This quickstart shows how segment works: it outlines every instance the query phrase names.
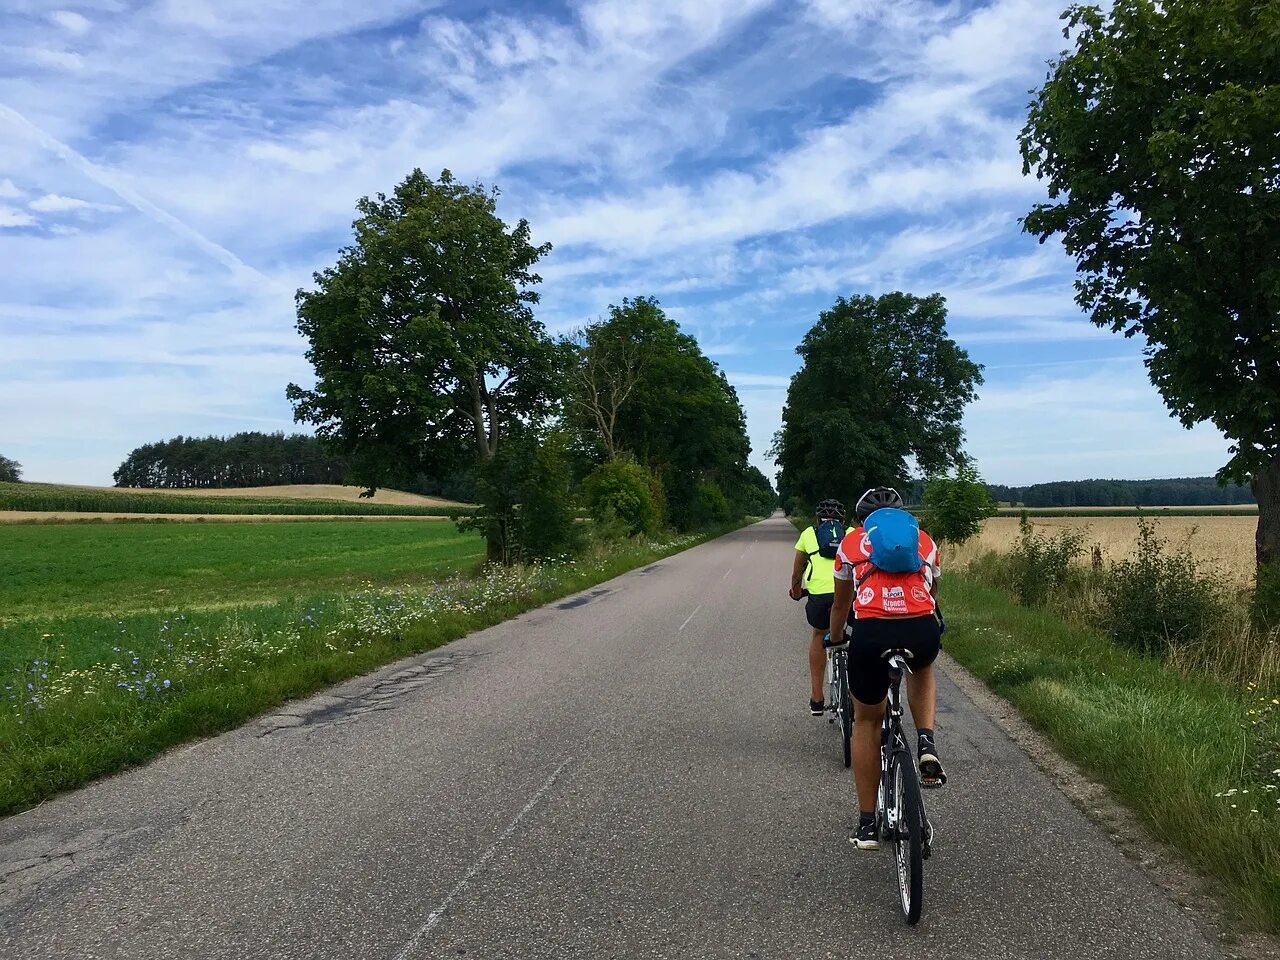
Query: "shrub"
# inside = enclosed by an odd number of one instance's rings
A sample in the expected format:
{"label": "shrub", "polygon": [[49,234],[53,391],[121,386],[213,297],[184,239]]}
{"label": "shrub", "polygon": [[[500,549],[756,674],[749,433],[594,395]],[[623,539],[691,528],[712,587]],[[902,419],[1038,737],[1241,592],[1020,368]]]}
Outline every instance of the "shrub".
{"label": "shrub", "polygon": [[1202,642],[1227,615],[1225,597],[1215,581],[1203,571],[1186,546],[1171,550],[1169,542],[1158,535],[1155,523],[1140,516],[1138,540],[1132,555],[1113,564],[1102,578],[1102,594],[1105,602],[1104,627],[1116,643],[1146,654],[1163,655],[1173,648]]}
{"label": "shrub", "polygon": [[602,527],[616,527],[626,536],[655,533],[661,524],[661,483],[652,473],[633,461],[622,459],[615,459],[596,467],[583,483],[583,491],[589,513],[595,522]]}
{"label": "shrub", "polygon": [[576,512],[570,490],[572,477],[568,453],[568,437],[558,432],[530,445],[526,452],[527,460],[520,488],[521,498],[517,519],[518,554],[521,561],[533,561],[571,558],[582,549],[584,536],[576,521]]}
{"label": "shrub", "polygon": [[1009,559],[1008,573],[1011,581],[1009,585],[1021,603],[1028,605],[1042,605],[1071,586],[1072,563],[1084,552],[1084,536],[1080,531],[1064,530],[1052,537],[1036,533],[1026,513],[1020,517],[1020,534]]}
{"label": "shrub", "polygon": [[928,532],[937,539],[956,544],[964,543],[980,531],[983,520],[996,514],[996,506],[973,467],[963,463],[958,469],[954,478],[938,477],[928,480],[924,487],[923,506],[927,518]]}
{"label": "shrub", "polygon": [[729,522],[733,515],[732,507],[720,487],[714,481],[704,480],[697,484],[694,491],[693,518],[696,523],[706,525]]}
{"label": "shrub", "polygon": [[489,461],[477,471],[476,486],[481,503],[473,515],[457,521],[460,530],[479,530],[489,543],[489,560],[504,563],[555,559],[574,555],[582,548],[583,534],[577,527],[570,487],[572,478],[567,450],[568,441],[564,433],[554,432],[548,435],[529,433],[510,438]]}

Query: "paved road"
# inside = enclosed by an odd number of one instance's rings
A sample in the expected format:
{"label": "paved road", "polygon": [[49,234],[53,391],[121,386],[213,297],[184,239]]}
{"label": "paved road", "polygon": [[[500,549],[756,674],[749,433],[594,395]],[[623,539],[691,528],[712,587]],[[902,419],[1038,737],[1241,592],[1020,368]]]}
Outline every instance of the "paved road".
{"label": "paved road", "polygon": [[1219,953],[952,683],[943,683],[939,731],[953,777],[946,790],[928,795],[940,838],[927,872],[925,917],[914,930],[900,923],[888,853],[860,853],[844,842],[852,819],[851,777],[839,764],[836,732],[807,715],[802,613],[783,593],[794,532],[777,519],[753,526],[336,691],[0,823],[0,956],[19,958],[165,958],[670,957],[1207,958]]}

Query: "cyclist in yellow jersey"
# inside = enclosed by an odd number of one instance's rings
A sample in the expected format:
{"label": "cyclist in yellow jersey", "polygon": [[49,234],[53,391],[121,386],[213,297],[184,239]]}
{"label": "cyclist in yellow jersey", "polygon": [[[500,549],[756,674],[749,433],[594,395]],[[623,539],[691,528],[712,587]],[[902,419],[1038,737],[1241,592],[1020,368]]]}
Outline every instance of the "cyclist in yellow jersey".
{"label": "cyclist in yellow jersey", "polygon": [[794,601],[807,595],[806,618],[812,630],[808,656],[811,684],[809,707],[812,716],[821,717],[825,711],[823,682],[826,660],[823,639],[828,632],[835,587],[834,574],[835,556],[846,530],[844,525],[845,513],[842,505],[838,500],[829,499],[821,501],[816,510],[816,523],[803,531],[796,544],[789,594]]}

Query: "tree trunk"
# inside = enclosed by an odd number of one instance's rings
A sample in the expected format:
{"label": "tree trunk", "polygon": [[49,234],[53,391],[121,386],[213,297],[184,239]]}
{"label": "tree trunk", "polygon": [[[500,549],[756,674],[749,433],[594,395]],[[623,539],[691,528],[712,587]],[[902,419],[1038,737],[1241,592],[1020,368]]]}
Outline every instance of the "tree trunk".
{"label": "tree trunk", "polygon": [[1258,522],[1255,542],[1257,567],[1253,604],[1253,614],[1257,624],[1268,631],[1280,625],[1280,457],[1272,460],[1253,474],[1251,485],[1258,507]]}
{"label": "tree trunk", "polygon": [[1280,562],[1280,457],[1272,460],[1253,475],[1251,484],[1258,506],[1258,522],[1256,536],[1256,561],[1259,572]]}

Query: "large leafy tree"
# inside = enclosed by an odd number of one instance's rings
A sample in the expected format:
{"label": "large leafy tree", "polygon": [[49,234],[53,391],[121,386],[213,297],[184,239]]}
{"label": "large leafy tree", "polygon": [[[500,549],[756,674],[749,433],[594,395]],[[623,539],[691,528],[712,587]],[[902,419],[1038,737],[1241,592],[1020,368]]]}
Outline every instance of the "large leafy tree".
{"label": "large leafy tree", "polygon": [[[468,461],[479,466],[493,459],[512,424],[529,425],[551,412],[556,395],[561,355],[532,313],[539,278],[532,268],[551,246],[532,244],[525,219],[510,228],[496,215],[497,190],[459,184],[446,169],[435,182],[416,168],[391,194],[359,200],[353,243],[341,251],[337,264],[314,275],[316,289],[297,292],[297,327],[310,344],[307,357],[315,367],[316,383],[311,390],[292,384],[287,388],[298,420],[316,424],[316,432],[349,460],[352,480],[372,488],[419,475],[443,475]],[[491,553],[497,555],[502,547],[491,537]]]}
{"label": "large leafy tree", "polygon": [[1036,205],[1023,224],[1043,241],[1058,234],[1078,264],[1077,300],[1098,326],[1145,339],[1149,377],[1184,426],[1210,421],[1234,442],[1219,479],[1251,480],[1260,508],[1256,547],[1259,566],[1280,562],[1280,4],[1253,0],[1116,0],[1107,13],[1095,6],[1072,6],[1066,11],[1064,35],[1075,42],[1054,64],[1034,99],[1020,139],[1025,171],[1046,180],[1051,202]]}
{"label": "large leafy tree", "polygon": [[709,484],[731,499],[733,509],[746,510],[739,493],[749,489],[747,458],[750,452],[744,413],[736,393],[715,363],[703,354],[695,338],[684,333],[652,297],[637,297],[609,307],[609,315],[576,336],[577,366],[571,381],[574,409],[583,428],[597,437],[606,457],[628,454],[662,478],[670,515],[678,524],[693,525],[712,518],[705,514]]}
{"label": "large leafy tree", "polygon": [[913,469],[928,475],[940,474],[963,460],[961,417],[982,381],[981,370],[946,333],[946,309],[941,295],[922,297],[896,291],[887,295],[839,298],[830,310],[824,311],[797,348],[804,364],[791,380],[783,413],[783,426],[775,436],[773,454],[780,468],[779,491],[785,505],[808,509],[823,498],[836,497],[851,505],[866,488],[883,484],[906,485]]}
{"label": "large leafy tree", "polygon": [[21,479],[21,464],[7,457],[0,456],[0,482],[19,482]]}

